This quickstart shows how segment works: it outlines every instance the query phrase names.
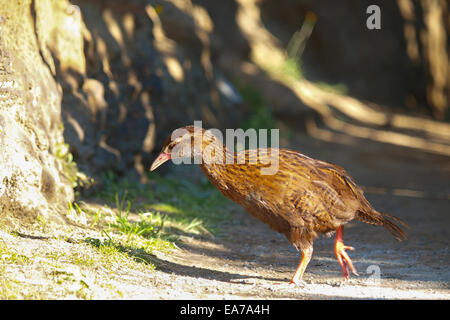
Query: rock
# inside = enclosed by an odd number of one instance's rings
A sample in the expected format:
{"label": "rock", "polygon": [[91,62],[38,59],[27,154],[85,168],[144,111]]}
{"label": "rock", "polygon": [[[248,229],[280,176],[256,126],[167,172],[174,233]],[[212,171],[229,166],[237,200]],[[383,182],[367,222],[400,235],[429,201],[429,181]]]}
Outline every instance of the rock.
{"label": "rock", "polygon": [[160,148],[165,138],[174,128],[190,124],[195,120],[203,120],[204,127],[238,127],[242,113],[240,101],[231,99],[228,92],[223,92],[223,83],[229,82],[219,71],[214,69],[209,52],[211,25],[207,12],[189,2],[177,1],[167,1],[157,8],[143,0],[115,2],[103,1],[75,1],[81,17],[82,31],[78,34],[85,40],[73,42],[79,47],[74,51],[83,53],[81,59],[86,64],[79,63],[77,68],[56,68],[57,77],[63,88],[62,113],[65,127],[64,136],[77,163],[91,175],[108,169],[123,174],[131,170],[142,174],[154,158],[153,151]]}
{"label": "rock", "polygon": [[[64,142],[61,127],[61,90],[55,80],[53,72],[55,64],[46,41],[50,35],[57,40],[58,35],[54,27],[64,22],[59,19],[59,15],[63,16],[62,7],[70,5],[65,1],[30,1],[4,2],[0,9],[0,107],[0,223],[12,227],[34,223],[40,216],[40,221],[60,223],[64,221],[62,214],[66,209],[68,202],[73,200],[72,184],[65,170],[65,160],[57,156],[57,150]],[[47,18],[53,22],[46,23]],[[60,63],[65,66],[63,59]],[[53,19],[48,16],[54,14]]]}

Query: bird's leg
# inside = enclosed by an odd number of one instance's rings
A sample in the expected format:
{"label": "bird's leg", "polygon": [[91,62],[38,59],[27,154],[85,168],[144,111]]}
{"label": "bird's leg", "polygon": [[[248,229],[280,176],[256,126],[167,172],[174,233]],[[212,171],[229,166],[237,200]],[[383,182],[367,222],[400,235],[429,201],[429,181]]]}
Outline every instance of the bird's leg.
{"label": "bird's leg", "polygon": [[344,279],[348,279],[349,275],[349,273],[347,269],[348,268],[353,274],[358,275],[358,274],[350,258],[346,252],[345,250],[349,250],[353,251],[355,249],[352,247],[344,245],[343,240],[343,226],[340,226],[337,230],[336,232],[335,245],[334,251],[338,261],[342,269]]}
{"label": "bird's leg", "polygon": [[302,257],[294,275],[290,282],[290,284],[294,284],[299,285],[302,281],[302,277],[305,270],[312,256],[313,251],[313,247],[312,246],[304,250],[302,250]]}

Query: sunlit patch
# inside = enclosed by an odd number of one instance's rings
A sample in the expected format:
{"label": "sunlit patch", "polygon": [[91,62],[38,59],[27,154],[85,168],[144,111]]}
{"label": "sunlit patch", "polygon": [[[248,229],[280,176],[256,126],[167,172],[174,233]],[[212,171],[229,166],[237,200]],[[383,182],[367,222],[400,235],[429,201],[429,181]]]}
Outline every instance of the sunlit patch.
{"label": "sunlit patch", "polygon": [[145,208],[150,209],[156,210],[157,211],[161,211],[167,213],[173,213],[178,214],[183,212],[178,208],[173,205],[165,203],[157,203],[155,204],[149,204],[145,205]]}
{"label": "sunlit patch", "polygon": [[175,58],[171,57],[167,57],[164,59],[166,65],[168,69],[169,74],[173,77],[172,78],[178,82],[182,82],[184,79],[184,72],[182,67],[180,63]]}

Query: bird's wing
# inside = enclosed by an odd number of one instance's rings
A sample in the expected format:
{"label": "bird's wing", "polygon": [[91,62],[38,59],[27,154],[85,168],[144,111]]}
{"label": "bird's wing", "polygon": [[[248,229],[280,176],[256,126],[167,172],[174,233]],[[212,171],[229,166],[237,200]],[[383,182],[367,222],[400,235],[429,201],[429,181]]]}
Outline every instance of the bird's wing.
{"label": "bird's wing", "polygon": [[318,177],[321,181],[325,181],[327,183],[342,196],[351,196],[355,198],[359,198],[363,193],[362,189],[358,186],[342,167],[323,161],[316,160],[316,173]]}
{"label": "bird's wing", "polygon": [[306,188],[302,190],[297,190],[290,195],[289,200],[293,208],[292,213],[296,219],[301,218],[305,223],[310,224],[310,223],[317,224],[326,225],[330,222],[331,218],[330,213],[317,194],[313,190],[309,190]]}
{"label": "bird's wing", "polygon": [[344,169],[336,165],[321,161],[319,161],[320,163],[318,170],[326,174],[332,179],[328,181],[331,185],[338,193],[348,208],[352,211],[357,211],[370,212],[374,210],[370,204],[365,197],[363,191],[354,181],[347,173]]}
{"label": "bird's wing", "polygon": [[333,227],[352,218],[358,203],[357,199],[361,197],[362,191],[346,173],[344,169],[338,166],[322,161],[315,160],[311,158],[302,158],[302,168],[306,168],[308,179],[302,179],[296,186],[292,187],[288,198],[292,205],[294,214],[301,218],[306,222],[311,221],[318,225]]}

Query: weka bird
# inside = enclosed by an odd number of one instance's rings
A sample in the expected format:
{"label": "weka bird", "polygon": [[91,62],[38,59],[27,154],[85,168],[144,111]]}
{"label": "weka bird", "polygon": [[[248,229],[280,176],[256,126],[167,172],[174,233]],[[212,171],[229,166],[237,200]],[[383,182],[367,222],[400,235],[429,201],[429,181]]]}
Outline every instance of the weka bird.
{"label": "weka bird", "polygon": [[[331,235],[336,230],[336,236],[334,252],[342,269],[344,278],[348,279],[349,273],[347,269],[358,275],[346,250],[354,250],[354,248],[343,244],[343,226],[348,222],[355,219],[371,224],[385,227],[399,240],[406,239],[405,233],[394,221],[406,226],[402,221],[387,214],[376,211],[365,198],[361,190],[343,168],[327,162],[313,159],[293,150],[281,149],[259,149],[247,150],[235,153],[226,148],[210,131],[197,127],[190,126],[182,128],[186,133],[172,138],[168,137],[159,155],[150,168],[151,172],[169,159],[179,159],[187,155],[202,160],[199,165],[210,182],[220,190],[223,194],[243,207],[252,215],[267,224],[273,229],[283,234],[296,249],[302,252],[301,260],[290,283],[300,284],[304,272],[312,256],[314,239],[321,234]],[[261,174],[261,169],[268,166],[271,161],[278,161],[278,170],[273,174]],[[217,161],[217,159],[227,159],[232,161]]]}

